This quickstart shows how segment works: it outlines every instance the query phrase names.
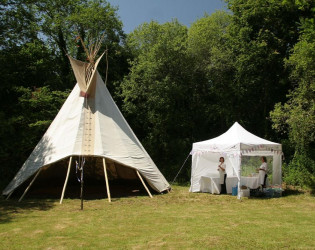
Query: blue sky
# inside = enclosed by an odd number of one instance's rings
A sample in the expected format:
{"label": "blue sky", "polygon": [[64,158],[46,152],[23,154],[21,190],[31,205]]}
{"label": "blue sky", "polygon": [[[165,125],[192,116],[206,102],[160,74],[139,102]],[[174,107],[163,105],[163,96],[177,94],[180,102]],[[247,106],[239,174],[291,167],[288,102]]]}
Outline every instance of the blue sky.
{"label": "blue sky", "polygon": [[109,4],[119,7],[118,14],[123,23],[125,32],[128,33],[132,31],[143,22],[149,22],[152,20],[158,21],[160,23],[164,23],[170,21],[174,18],[178,19],[180,23],[188,26],[196,20],[201,17],[206,13],[210,14],[217,10],[225,9],[226,5],[224,1],[218,0],[108,0]]}

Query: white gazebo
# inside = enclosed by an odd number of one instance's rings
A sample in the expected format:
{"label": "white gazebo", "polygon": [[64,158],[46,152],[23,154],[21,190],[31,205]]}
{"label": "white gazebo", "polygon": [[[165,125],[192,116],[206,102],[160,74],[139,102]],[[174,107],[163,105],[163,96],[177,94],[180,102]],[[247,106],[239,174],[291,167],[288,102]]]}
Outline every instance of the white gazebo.
{"label": "white gazebo", "polygon": [[[215,138],[209,140],[193,143],[192,153],[192,159],[191,182],[190,192],[203,192],[202,187],[202,177],[215,177],[219,175],[217,169],[219,163],[219,159],[222,155],[225,159],[227,178],[236,181],[239,191],[241,184],[241,164],[242,156],[273,156],[272,177],[272,184],[277,185],[281,185],[282,177],[281,167],[282,165],[282,145],[261,138],[252,134],[243,128],[239,123],[235,122],[233,126],[225,133]],[[240,197],[240,192],[238,192],[238,197]]]}

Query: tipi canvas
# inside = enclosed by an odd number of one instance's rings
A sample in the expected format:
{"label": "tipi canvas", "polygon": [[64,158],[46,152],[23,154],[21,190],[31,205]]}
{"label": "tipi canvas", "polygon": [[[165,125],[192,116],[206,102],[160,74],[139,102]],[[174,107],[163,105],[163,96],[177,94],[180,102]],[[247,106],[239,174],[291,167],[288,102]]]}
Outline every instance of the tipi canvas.
{"label": "tipi canvas", "polygon": [[76,77],[77,83],[52,123],[44,135],[22,167],[3,192],[3,195],[9,195],[17,188],[36,173],[40,175],[40,170],[49,166],[63,159],[69,159],[69,166],[68,171],[70,171],[72,157],[95,157],[103,159],[105,176],[106,178],[106,161],[111,161],[119,171],[115,171],[128,178],[127,174],[133,172],[134,176],[143,177],[150,186],[159,193],[170,189],[170,185],[156,166],[132,130],[116,105],[96,68],[99,62],[101,57],[94,63],[86,63],[69,57],[74,72]]}

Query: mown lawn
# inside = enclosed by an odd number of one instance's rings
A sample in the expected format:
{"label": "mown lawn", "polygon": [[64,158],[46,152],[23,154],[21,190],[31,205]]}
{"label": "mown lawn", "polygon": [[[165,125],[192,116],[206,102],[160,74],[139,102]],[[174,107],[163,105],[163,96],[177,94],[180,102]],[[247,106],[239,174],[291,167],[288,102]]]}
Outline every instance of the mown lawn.
{"label": "mown lawn", "polygon": [[19,203],[14,199],[7,201],[0,198],[0,249],[108,249],[207,249],[211,248],[248,249],[271,249],[286,248],[315,249],[315,197],[309,194],[294,194],[272,199],[253,199],[243,198],[241,202],[232,196],[195,193],[189,193],[187,187],[175,186],[171,194],[155,195],[153,199],[143,196],[114,199],[111,204],[104,200],[89,200],[84,202],[84,210],[80,211],[80,199],[66,199],[61,206],[58,200],[40,199],[42,200],[26,199]]}

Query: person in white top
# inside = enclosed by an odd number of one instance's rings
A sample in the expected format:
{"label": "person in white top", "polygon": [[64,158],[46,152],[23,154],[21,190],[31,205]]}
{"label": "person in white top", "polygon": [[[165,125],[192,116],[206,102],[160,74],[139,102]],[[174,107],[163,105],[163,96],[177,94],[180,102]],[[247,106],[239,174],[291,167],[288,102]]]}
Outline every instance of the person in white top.
{"label": "person in white top", "polygon": [[220,176],[221,192],[222,194],[226,194],[226,176],[227,178],[226,169],[226,164],[224,162],[224,157],[220,157],[219,162],[220,160],[220,164],[218,165],[218,169],[217,169],[219,172]]}
{"label": "person in white top", "polygon": [[266,185],[267,173],[268,169],[267,160],[265,156],[261,157],[262,164],[261,165],[258,169],[259,171],[259,184],[263,186],[265,189]]}

